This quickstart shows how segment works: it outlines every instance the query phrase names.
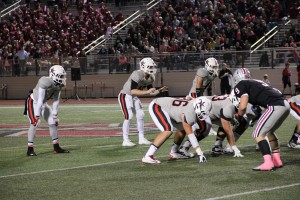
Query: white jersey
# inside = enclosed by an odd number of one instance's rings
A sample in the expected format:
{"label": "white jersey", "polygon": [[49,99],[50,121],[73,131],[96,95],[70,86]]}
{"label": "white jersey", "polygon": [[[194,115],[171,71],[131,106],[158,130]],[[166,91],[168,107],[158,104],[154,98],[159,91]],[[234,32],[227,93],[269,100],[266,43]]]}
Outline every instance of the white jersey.
{"label": "white jersey", "polygon": [[124,85],[120,93],[131,95],[132,85],[132,81],[136,82],[138,85],[136,89],[138,89],[142,90],[152,85],[155,79],[155,77],[150,75],[151,76],[147,79],[145,79],[144,74],[141,70],[136,70],[132,72],[132,73]]}
{"label": "white jersey", "polygon": [[197,78],[202,76],[203,80],[201,87],[205,88],[206,89],[216,77],[216,75],[214,74],[211,75],[205,68],[199,68],[196,73],[196,75],[193,81],[192,88],[190,90],[189,94],[194,93],[196,93],[196,88]]}
{"label": "white jersey", "polygon": [[[212,100],[212,108],[210,112],[209,116],[213,125],[214,124],[221,126],[221,122],[220,119],[223,118],[229,121],[231,121],[237,111],[235,106],[234,106],[230,100],[228,95],[224,95],[220,96],[214,96],[206,97]],[[255,114],[252,109],[252,105],[249,103],[247,106],[246,114],[248,119],[249,120],[255,116]]]}
{"label": "white jersey", "polygon": [[177,123],[181,123],[182,121],[182,114],[186,115],[185,116],[186,122],[187,123],[192,126],[193,124],[197,123],[197,117],[193,107],[193,100],[188,101],[188,100],[179,99],[168,97],[161,97],[163,98],[158,98],[153,100],[153,102],[157,104],[166,112],[167,112],[170,117],[173,121]]}
{"label": "white jersey", "polygon": [[288,99],[288,101],[290,105],[290,113],[295,119],[300,121],[300,95],[296,95],[298,96],[294,96]]}
{"label": "white jersey", "polygon": [[40,78],[36,86],[33,90],[32,98],[36,101],[38,101],[39,97],[39,88],[45,89],[46,90],[44,100],[43,98],[43,103],[44,103],[49,99],[55,97],[56,97],[60,94],[62,87],[63,86],[56,86],[53,80],[49,77],[44,76]]}

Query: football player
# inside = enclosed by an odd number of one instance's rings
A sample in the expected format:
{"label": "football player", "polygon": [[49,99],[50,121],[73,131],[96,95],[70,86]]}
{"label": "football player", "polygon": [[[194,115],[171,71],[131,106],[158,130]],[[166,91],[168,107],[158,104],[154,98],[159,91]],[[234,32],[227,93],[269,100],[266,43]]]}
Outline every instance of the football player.
{"label": "football player", "polygon": [[289,148],[300,149],[300,95],[296,95],[298,96],[294,96],[289,99],[288,100],[291,109],[290,110],[290,114],[298,121],[295,127],[294,132],[292,136],[287,145]]}
{"label": "football player", "polygon": [[189,96],[193,98],[199,97],[204,95],[205,90],[207,90],[207,95],[205,96],[211,96],[212,94],[211,88],[210,86],[215,78],[218,76],[219,65],[217,60],[214,58],[212,57],[205,60],[205,66],[204,68],[200,68],[197,70],[195,78],[194,78],[192,86],[189,93]]}
{"label": "football player", "polygon": [[[149,112],[154,122],[161,132],[157,135],[146,154],[142,159],[142,163],[158,164],[161,162],[153,157],[158,148],[173,134],[174,127],[178,130],[175,134],[182,138],[187,134],[190,141],[197,154],[199,157],[200,163],[206,162],[206,159],[200,147],[196,137],[192,130],[192,126],[199,120],[205,120],[207,116],[211,109],[211,101],[205,97],[199,97],[190,101],[186,100],[173,98],[169,97],[161,97],[153,100],[149,105]],[[171,150],[170,157],[177,156],[175,155],[179,153],[175,151],[173,153]]]}
{"label": "football player", "polygon": [[278,138],[275,133],[276,129],[278,129],[283,122],[287,117],[290,110],[290,106],[287,100],[285,100],[281,92],[265,83],[259,80],[250,79],[248,80],[240,80],[234,88],[234,95],[236,96],[238,103],[238,112],[237,121],[240,122],[246,112],[247,106],[250,102],[252,105],[259,106],[265,109],[265,110],[258,120],[252,135],[255,139],[263,156],[264,163],[256,167],[252,170],[265,171],[269,171],[274,168],[279,168],[283,166],[282,161],[280,157],[280,148]]}
{"label": "football player", "polygon": [[[30,126],[28,132],[28,145],[27,156],[36,156],[33,145],[36,129],[40,124],[40,119],[42,116],[47,123],[48,122],[50,135],[52,139],[52,143],[54,148],[54,153],[69,153],[69,151],[61,148],[59,144],[58,137],[58,130],[57,128],[59,123],[58,114],[58,109],[60,96],[62,87],[66,86],[66,73],[63,67],[59,65],[55,65],[50,68],[48,77],[44,76],[40,78],[35,88],[30,93],[26,100],[24,114],[27,114],[30,122]],[[52,109],[46,102],[51,98],[53,98]]]}
{"label": "football player", "polygon": [[[193,81],[188,97],[190,98],[194,98],[202,96],[205,94],[205,96],[212,96],[212,83],[217,76],[218,76],[219,64],[217,60],[212,57],[205,60],[205,67],[203,68],[199,68],[196,73],[196,75]],[[209,134],[212,135],[216,135],[216,132],[212,129],[211,129]]]}
{"label": "football player", "polygon": [[122,126],[123,134],[123,141],[122,146],[130,147],[135,145],[129,138],[129,130],[130,122],[132,118],[134,113],[135,113],[137,120],[137,126],[139,137],[139,144],[151,145],[151,142],[147,140],[144,136],[144,113],[140,99],[137,97],[142,96],[155,96],[161,92],[167,91],[167,87],[163,87],[157,90],[153,87],[153,83],[155,80],[155,75],[157,70],[156,65],[152,58],[143,58],[140,62],[140,70],[136,70],[132,72],[132,73],[124,85],[118,96],[118,100],[122,111],[124,115],[123,128]]}

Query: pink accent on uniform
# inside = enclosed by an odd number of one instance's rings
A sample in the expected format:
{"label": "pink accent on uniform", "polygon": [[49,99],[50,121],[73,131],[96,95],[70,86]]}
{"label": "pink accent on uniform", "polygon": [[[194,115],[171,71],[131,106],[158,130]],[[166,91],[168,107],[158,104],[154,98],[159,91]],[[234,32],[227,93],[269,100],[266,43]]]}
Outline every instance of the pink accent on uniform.
{"label": "pink accent on uniform", "polygon": [[264,160],[264,163],[259,166],[259,167],[261,171],[269,171],[273,169],[274,167],[274,163],[273,165],[272,159],[270,154],[265,155],[263,156]]}
{"label": "pink accent on uniform", "polygon": [[272,159],[274,166],[274,167],[279,168],[283,166],[283,164],[280,158],[280,153],[273,153],[272,155]]}

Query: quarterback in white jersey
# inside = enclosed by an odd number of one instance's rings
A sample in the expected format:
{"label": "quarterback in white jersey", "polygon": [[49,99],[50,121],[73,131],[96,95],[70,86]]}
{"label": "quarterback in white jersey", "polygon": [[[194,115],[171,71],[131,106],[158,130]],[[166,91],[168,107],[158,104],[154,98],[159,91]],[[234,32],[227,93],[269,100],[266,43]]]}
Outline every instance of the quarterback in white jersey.
{"label": "quarterback in white jersey", "polygon": [[134,113],[136,114],[137,122],[137,127],[139,134],[139,144],[144,144],[148,145],[152,143],[144,137],[144,113],[141,102],[138,97],[141,96],[155,96],[161,92],[167,91],[167,87],[163,87],[157,90],[153,86],[155,79],[156,70],[156,65],[152,58],[143,58],[140,62],[140,70],[136,70],[132,72],[132,73],[124,85],[118,96],[118,100],[121,108],[124,115],[124,119],[122,128],[123,132],[123,141],[122,146],[130,146],[128,147],[135,146],[135,144],[129,140],[129,130],[130,122],[132,118]]}
{"label": "quarterback in white jersey", "polygon": [[218,75],[219,65],[216,59],[214,58],[209,58],[205,60],[205,67],[203,68],[199,68],[196,73],[196,75],[193,81],[192,86],[189,93],[189,96],[193,98],[199,97],[204,95],[205,90],[207,90],[207,95],[211,96],[211,85],[213,81]]}
{"label": "quarterback in white jersey", "polygon": [[[142,159],[143,163],[157,164],[161,162],[153,157],[155,153],[158,149],[172,134],[174,130],[174,126],[177,130],[175,137],[178,136],[183,139],[186,133],[192,145],[200,159],[200,163],[207,161],[200,147],[196,137],[191,127],[199,121],[205,120],[207,116],[211,109],[211,101],[205,97],[201,97],[194,99],[190,101],[186,100],[173,98],[169,97],[162,97],[153,100],[149,105],[149,112],[152,119],[161,132],[157,135],[146,154]],[[173,157],[173,154],[179,153],[175,151],[173,153],[172,150],[169,156]]]}
{"label": "quarterback in white jersey", "polygon": [[[66,73],[63,67],[59,65],[55,65],[50,68],[49,73],[49,77],[44,76],[40,78],[36,86],[33,90],[31,94],[27,97],[26,101],[24,114],[27,114],[30,122],[30,127],[28,131],[28,145],[27,156],[36,156],[33,146],[36,129],[40,123],[40,117],[43,117],[48,124],[53,146],[54,148],[54,153],[69,153],[69,151],[61,148],[59,145],[58,140],[57,128],[59,121],[57,117],[58,113],[59,100],[62,87],[66,85]],[[47,103],[47,101],[53,97],[52,109]]]}
{"label": "quarterback in white jersey", "polygon": [[288,101],[290,105],[290,114],[298,121],[295,127],[294,132],[291,138],[288,143],[288,147],[291,148],[300,149],[300,95],[296,95],[298,96],[294,96],[289,99],[288,100]]}

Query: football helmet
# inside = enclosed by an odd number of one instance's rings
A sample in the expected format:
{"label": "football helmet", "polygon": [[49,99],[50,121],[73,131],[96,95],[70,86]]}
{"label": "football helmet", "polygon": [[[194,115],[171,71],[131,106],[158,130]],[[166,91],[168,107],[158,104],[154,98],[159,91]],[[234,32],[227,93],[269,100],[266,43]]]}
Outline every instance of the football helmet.
{"label": "football helmet", "polygon": [[211,100],[205,97],[199,97],[195,99],[193,103],[194,110],[196,114],[200,121],[201,120],[205,120],[209,113],[212,107],[212,105]]}
{"label": "football helmet", "polygon": [[149,58],[143,58],[140,62],[140,70],[146,73],[151,75],[155,75],[157,70],[156,67],[157,66],[153,59],[148,57]]}
{"label": "football helmet", "polygon": [[240,98],[235,95],[234,90],[232,90],[229,96],[229,98],[233,105],[238,109],[240,104]]}
{"label": "football helmet", "polygon": [[246,68],[240,68],[236,70],[233,75],[234,83],[235,85],[239,83],[241,80],[250,79],[251,79],[251,75],[250,71]]}
{"label": "football helmet", "polygon": [[57,85],[61,85],[65,86],[66,84],[66,73],[64,69],[61,65],[56,65],[52,66],[49,70],[49,76]]}
{"label": "football helmet", "polygon": [[212,57],[205,60],[205,68],[209,73],[213,74],[218,75],[219,66],[218,61],[214,58]]}

